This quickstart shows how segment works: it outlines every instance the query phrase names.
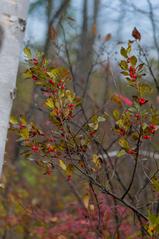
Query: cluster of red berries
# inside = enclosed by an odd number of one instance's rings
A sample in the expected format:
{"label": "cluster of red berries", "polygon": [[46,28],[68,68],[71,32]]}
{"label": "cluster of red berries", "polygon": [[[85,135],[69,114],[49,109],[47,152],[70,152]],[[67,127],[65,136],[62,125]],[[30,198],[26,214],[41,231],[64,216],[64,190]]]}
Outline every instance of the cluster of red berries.
{"label": "cluster of red berries", "polygon": [[70,111],[74,110],[75,106],[76,105],[71,103],[69,104],[68,105],[69,110],[72,110]]}
{"label": "cluster of red berries", "polygon": [[132,80],[136,80],[137,79],[136,68],[135,68],[131,66],[129,68],[129,73],[130,77]]}
{"label": "cluster of red berries", "polygon": [[[65,89],[65,86],[63,81],[61,79],[57,84],[57,88],[63,90]],[[49,79],[49,83],[53,86],[55,86],[55,82],[51,79]]]}
{"label": "cluster of red berries", "polygon": [[[145,135],[143,135],[143,139],[151,139],[151,135],[154,135],[157,129],[156,125],[152,124],[150,124],[147,128],[147,130],[146,128],[147,134]],[[149,136],[149,134],[150,134],[150,135]]]}
{"label": "cluster of red berries", "polygon": [[35,153],[39,152],[39,146],[37,145],[32,145],[32,151]]}

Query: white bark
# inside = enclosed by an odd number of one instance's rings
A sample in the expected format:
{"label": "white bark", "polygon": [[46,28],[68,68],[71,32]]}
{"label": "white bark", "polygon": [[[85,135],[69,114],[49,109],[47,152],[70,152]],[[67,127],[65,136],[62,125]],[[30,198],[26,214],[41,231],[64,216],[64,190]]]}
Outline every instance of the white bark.
{"label": "white bark", "polygon": [[12,105],[14,92],[16,87],[16,80],[19,62],[19,55],[23,38],[25,27],[25,23],[29,1],[30,0],[0,0],[0,175],[1,175],[4,158],[6,141],[7,139],[7,134],[9,123],[10,113]]}

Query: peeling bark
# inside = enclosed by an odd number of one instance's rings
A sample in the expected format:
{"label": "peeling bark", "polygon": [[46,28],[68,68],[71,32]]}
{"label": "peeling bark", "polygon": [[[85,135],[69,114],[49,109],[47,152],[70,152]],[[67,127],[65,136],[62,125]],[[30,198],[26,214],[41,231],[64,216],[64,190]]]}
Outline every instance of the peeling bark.
{"label": "peeling bark", "polygon": [[26,22],[26,18],[29,1],[27,0],[1,0],[0,13],[0,135],[0,176],[1,174],[4,159],[6,140],[7,142],[7,134],[9,123],[10,113],[15,93],[16,84],[16,80],[19,62],[19,55],[22,42],[24,34]]}

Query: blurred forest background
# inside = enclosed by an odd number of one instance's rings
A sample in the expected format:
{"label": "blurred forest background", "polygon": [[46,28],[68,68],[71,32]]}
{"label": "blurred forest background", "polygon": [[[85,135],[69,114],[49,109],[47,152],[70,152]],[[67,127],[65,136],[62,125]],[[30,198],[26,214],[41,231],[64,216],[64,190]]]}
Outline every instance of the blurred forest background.
{"label": "blurred forest background", "polygon": [[[111,111],[109,103],[113,92],[129,97],[130,89],[125,87],[125,83],[120,75],[118,63],[120,59],[119,50],[131,37],[132,30],[136,25],[142,36],[141,43],[158,82],[159,80],[159,0],[153,0],[112,0],[30,0],[30,6],[28,16],[24,45],[36,51],[44,52],[49,61],[50,66],[66,66],[70,71],[74,80],[73,88],[77,95],[82,98],[85,111],[88,117],[98,111],[102,112]],[[105,236],[101,237],[94,234],[85,218],[81,215],[80,206],[87,206],[89,186],[83,178],[79,184],[78,177],[69,182],[61,171],[46,175],[44,169],[40,170],[33,164],[32,159],[28,160],[24,159],[20,145],[13,133],[9,131],[4,168],[3,178],[0,188],[0,238],[7,239],[27,239],[31,238],[48,239],[56,239],[77,238],[82,239],[105,238],[143,238],[136,236],[136,228],[131,228],[132,221],[127,218],[120,229],[118,218],[113,218],[110,209],[119,211],[120,216],[124,211],[123,207],[116,208],[109,197],[105,203],[101,194],[99,197],[106,211],[103,216],[107,222],[105,228]],[[47,115],[39,110],[40,95],[38,90],[30,80],[24,80],[22,74],[26,67],[22,53],[17,82],[17,94],[11,114],[26,115],[27,119],[36,121],[39,125],[44,127]],[[135,185],[132,189],[132,195],[138,194],[140,201],[139,207],[144,213],[148,206],[152,206],[152,195],[149,186],[140,199],[140,191],[144,183],[158,168],[158,135],[155,141],[147,146],[146,150],[156,152],[156,158],[145,160],[139,167]],[[159,107],[159,92],[152,76],[147,72],[146,79],[151,84],[154,91],[152,98],[155,106]],[[104,125],[100,135],[105,139],[103,145],[107,148],[113,138],[109,125]],[[123,160],[118,166],[125,177],[125,183],[128,176],[127,169],[132,166]],[[118,192],[122,189],[117,185],[119,178],[115,178],[113,182]],[[159,212],[159,207],[158,197],[152,207]],[[114,223],[119,224],[117,232],[111,230]],[[131,233],[135,237],[128,237]],[[140,56],[139,52],[135,53]],[[142,171],[144,166],[144,174]]]}

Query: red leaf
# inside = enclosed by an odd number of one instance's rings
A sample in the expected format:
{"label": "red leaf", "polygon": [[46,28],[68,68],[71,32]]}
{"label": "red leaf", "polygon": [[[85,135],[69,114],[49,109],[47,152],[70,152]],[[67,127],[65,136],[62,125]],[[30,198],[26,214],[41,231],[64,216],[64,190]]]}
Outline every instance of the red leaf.
{"label": "red leaf", "polygon": [[132,32],[132,35],[135,39],[140,41],[141,39],[141,35],[139,31],[138,31],[136,27],[135,26]]}

